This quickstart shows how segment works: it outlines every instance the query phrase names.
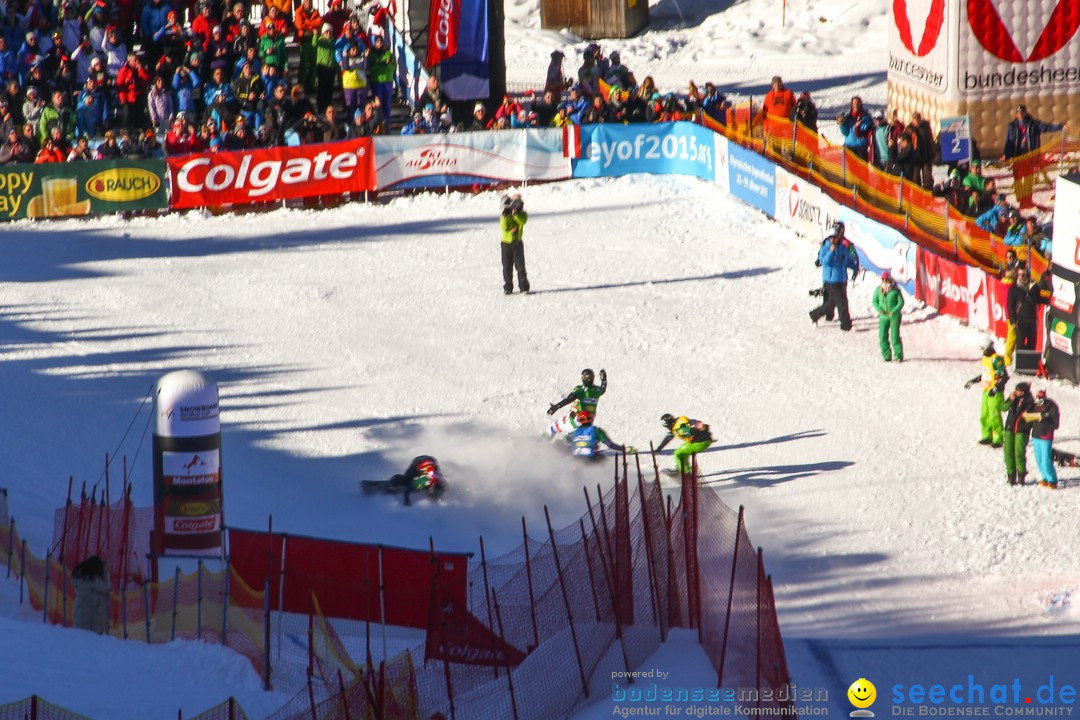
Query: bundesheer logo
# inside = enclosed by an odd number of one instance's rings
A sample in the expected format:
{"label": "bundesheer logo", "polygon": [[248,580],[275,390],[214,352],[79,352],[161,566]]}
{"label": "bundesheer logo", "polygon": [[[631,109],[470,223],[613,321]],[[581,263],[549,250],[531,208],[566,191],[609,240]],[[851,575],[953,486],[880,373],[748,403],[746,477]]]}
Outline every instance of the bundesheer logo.
{"label": "bundesheer logo", "polygon": [[1057,0],[1046,22],[1042,24],[1040,18],[1046,18],[1028,3],[1015,3],[1017,15],[1015,27],[1010,32],[992,0],[967,0],[968,23],[978,41],[986,50],[999,59],[1015,63],[1028,63],[1042,60],[1058,52],[1070,42],[1080,28],[1080,0]]}
{"label": "bundesheer logo", "polygon": [[907,50],[917,57],[925,56],[936,47],[944,24],[946,0],[933,0],[928,14],[923,25],[918,47],[915,44],[908,9],[907,0],[894,0],[893,5],[894,20],[901,42]]}

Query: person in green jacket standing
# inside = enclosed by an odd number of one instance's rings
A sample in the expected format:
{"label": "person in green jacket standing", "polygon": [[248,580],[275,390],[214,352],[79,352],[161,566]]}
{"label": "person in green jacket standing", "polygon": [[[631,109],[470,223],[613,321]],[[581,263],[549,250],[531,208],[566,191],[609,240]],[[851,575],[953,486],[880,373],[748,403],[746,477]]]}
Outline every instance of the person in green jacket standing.
{"label": "person in green jacket standing", "polygon": [[327,106],[332,104],[335,82],[340,74],[340,68],[335,57],[335,42],[333,36],[333,27],[328,23],[324,23],[320,33],[313,41],[314,48],[315,72],[317,81],[316,102],[316,108],[319,114],[325,112]]}
{"label": "person in green jacket standing", "polygon": [[396,65],[392,52],[381,35],[375,37],[373,47],[366,51],[368,74],[373,93],[378,98],[385,117],[385,133],[390,134],[393,93]]}
{"label": "person in green jacket standing", "polygon": [[883,359],[887,362],[894,360],[898,362],[903,362],[903,347],[900,335],[901,311],[904,305],[903,295],[889,272],[885,271],[881,277],[881,284],[875,289],[872,299],[872,305],[879,316],[879,343]]}
{"label": "person in green jacket standing", "polygon": [[509,295],[513,293],[513,272],[516,267],[519,290],[526,294],[531,290],[526,270],[523,243],[523,230],[529,215],[523,210],[523,202],[520,194],[503,197],[500,221],[501,235],[502,265],[504,285],[504,294]]}

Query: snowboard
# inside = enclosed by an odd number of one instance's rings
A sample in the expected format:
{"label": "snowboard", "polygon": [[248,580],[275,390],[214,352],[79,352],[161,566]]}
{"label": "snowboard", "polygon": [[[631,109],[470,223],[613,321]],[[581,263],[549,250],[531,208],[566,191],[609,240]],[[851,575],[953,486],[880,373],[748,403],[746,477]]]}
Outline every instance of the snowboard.
{"label": "snowboard", "polygon": [[400,493],[404,491],[404,486],[391,486],[390,480],[361,480],[360,485],[362,492],[367,495],[390,493]]}

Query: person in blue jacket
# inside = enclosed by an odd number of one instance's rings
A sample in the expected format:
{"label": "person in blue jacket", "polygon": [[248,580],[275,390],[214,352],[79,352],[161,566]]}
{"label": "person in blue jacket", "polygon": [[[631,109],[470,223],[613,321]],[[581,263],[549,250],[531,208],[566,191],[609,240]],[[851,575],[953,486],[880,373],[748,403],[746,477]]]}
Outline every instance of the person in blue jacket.
{"label": "person in blue jacket", "polygon": [[577,414],[577,426],[566,438],[566,442],[570,445],[572,454],[577,457],[589,459],[598,459],[602,457],[599,446],[601,443],[614,451],[632,453],[637,451],[631,446],[624,446],[613,441],[602,428],[593,424],[594,416],[586,411],[582,411]]}
{"label": "person in blue jacket", "polygon": [[868,161],[868,154],[869,140],[873,133],[874,126],[870,114],[864,109],[861,97],[855,96],[851,100],[849,112],[842,113],[837,119],[841,132],[844,137],[844,146],[849,149],[864,161]]}
{"label": "person in blue jacket", "polygon": [[1048,123],[1037,120],[1027,110],[1026,105],[1019,105],[1016,111],[1015,118],[1008,124],[1002,160],[1010,159],[1036,151],[1041,147],[1041,133],[1046,132],[1051,132],[1069,129],[1067,123]]}
{"label": "person in blue jacket", "polygon": [[853,281],[860,269],[853,246],[844,239],[844,225],[838,222],[834,226],[833,233],[821,247],[818,256],[818,264],[822,267],[823,279],[823,303],[808,314],[815,325],[822,317],[831,318],[835,311],[840,323],[841,329],[850,332],[852,325],[849,313],[847,294],[847,271],[851,270]]}
{"label": "person in blue jacket", "polygon": [[997,203],[979,215],[976,219],[976,225],[981,228],[990,232],[996,232],[1000,224],[1004,224],[1010,208],[1007,197],[1003,192],[997,196]]}
{"label": "person in blue jacket", "polygon": [[1003,240],[1005,245],[1013,247],[1018,247],[1025,246],[1026,230],[1026,223],[1017,210],[1011,207],[1006,213],[1006,218],[1007,228]]}

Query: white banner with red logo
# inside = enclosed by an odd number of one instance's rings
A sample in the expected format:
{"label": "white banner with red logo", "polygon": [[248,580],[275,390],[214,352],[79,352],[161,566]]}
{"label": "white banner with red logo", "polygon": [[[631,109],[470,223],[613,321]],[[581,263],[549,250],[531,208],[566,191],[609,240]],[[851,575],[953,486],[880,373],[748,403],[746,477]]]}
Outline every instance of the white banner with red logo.
{"label": "white banner with red logo", "polygon": [[919,247],[917,251],[916,297],[941,314],[958,318],[976,328],[986,330],[998,339],[1006,337],[1008,327],[1006,301],[1009,286],[980,269],[945,259]]}
{"label": "white banner with red logo", "polygon": [[168,158],[172,189],[171,208],[181,209],[232,204],[250,204],[306,197],[339,195],[343,193],[360,192],[375,189],[374,154],[370,137],[339,142],[243,151],[193,154]]}
{"label": "white banner with red logo", "polygon": [[425,62],[425,67],[429,69],[447,59],[457,54],[461,7],[460,0],[431,0],[429,18],[429,25],[427,51]]}
{"label": "white banner with red logo", "polygon": [[563,136],[560,128],[402,136],[378,136],[373,140],[376,159],[376,177],[379,190],[450,186],[568,179],[572,174],[571,159],[563,156]]}
{"label": "white banner with red logo", "polygon": [[825,237],[832,225],[839,217],[839,204],[813,184],[798,177],[777,166],[775,173],[776,193],[776,220],[783,225],[792,229],[804,236],[819,241]]}

